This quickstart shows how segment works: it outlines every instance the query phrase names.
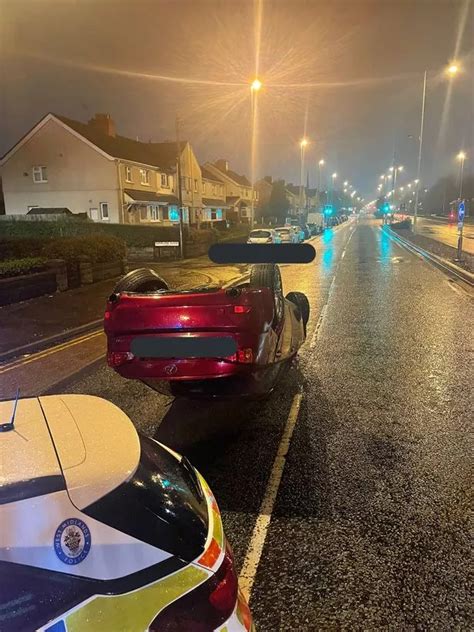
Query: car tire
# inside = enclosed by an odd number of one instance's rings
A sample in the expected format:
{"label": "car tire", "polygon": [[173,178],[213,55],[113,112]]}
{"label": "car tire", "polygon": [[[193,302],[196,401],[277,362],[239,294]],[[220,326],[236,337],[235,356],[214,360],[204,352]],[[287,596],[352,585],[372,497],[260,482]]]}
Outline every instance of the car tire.
{"label": "car tire", "polygon": [[140,268],[131,271],[121,278],[114,287],[114,293],[127,292],[151,292],[161,290],[168,290],[169,288],[167,284],[154,270],[146,268]]}
{"label": "car tire", "polygon": [[253,288],[260,288],[265,287],[270,289],[274,296],[274,318],[272,324],[274,328],[278,326],[283,319],[284,307],[283,291],[280,271],[278,266],[274,264],[258,264],[251,267],[249,286]]}
{"label": "car tire", "polygon": [[300,312],[303,322],[305,336],[306,336],[307,326],[310,314],[310,307],[308,299],[304,293],[295,291],[287,294],[286,299],[291,302],[297,306]]}

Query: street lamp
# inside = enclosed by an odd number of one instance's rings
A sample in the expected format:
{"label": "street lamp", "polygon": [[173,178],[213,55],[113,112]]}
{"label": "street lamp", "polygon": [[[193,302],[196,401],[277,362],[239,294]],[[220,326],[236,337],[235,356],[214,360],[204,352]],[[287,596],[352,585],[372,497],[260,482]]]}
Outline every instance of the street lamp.
{"label": "street lamp", "polygon": [[451,63],[448,67],[447,69],[447,73],[451,76],[455,76],[457,74],[459,70],[459,66],[455,63]]}
{"label": "street lamp", "polygon": [[251,103],[251,120],[252,127],[251,144],[251,209],[250,223],[253,227],[255,211],[255,188],[254,190],[255,182],[256,172],[257,132],[257,111],[258,101],[257,96],[262,87],[262,82],[256,77],[250,85]]}
{"label": "street lamp", "polygon": [[[421,174],[421,167],[423,144],[424,122],[425,116],[426,100],[427,78],[427,70],[425,70],[423,77],[422,99],[421,112],[419,146],[417,166],[417,179],[415,180],[416,186],[414,215],[413,222],[413,229],[416,230],[416,225],[418,208],[419,192],[419,186],[418,186]],[[458,73],[459,69],[457,63],[453,62],[447,67],[447,72],[451,78],[453,77]]]}
{"label": "street lamp", "polygon": [[323,191],[322,190],[322,168],[325,164],[325,163],[324,159],[320,159],[318,164],[319,170],[319,192]]}
{"label": "street lamp", "polygon": [[260,90],[262,87],[262,82],[257,78],[252,82],[251,86],[251,90],[255,92]]}
{"label": "street lamp", "polygon": [[[459,180],[460,184],[459,193],[459,203],[462,203],[463,183],[464,164],[466,157],[466,152],[460,151],[456,158],[460,163],[460,167]],[[457,259],[461,261],[462,255],[463,229],[464,220],[458,217],[458,234]],[[459,208],[458,211],[459,214]]]}
{"label": "street lamp", "polygon": [[349,184],[347,180],[346,181],[345,180],[343,184],[345,188],[346,186],[347,188],[348,184]]}
{"label": "street lamp", "polygon": [[459,175],[460,186],[459,197],[460,201],[462,200],[463,184],[464,163],[466,158],[466,153],[462,151],[460,151],[456,158],[460,163],[460,177]]}
{"label": "street lamp", "polygon": [[308,139],[303,137],[300,143],[300,147],[301,151],[300,156],[300,213],[303,206],[303,190],[304,170],[304,166],[305,150],[309,143]]}

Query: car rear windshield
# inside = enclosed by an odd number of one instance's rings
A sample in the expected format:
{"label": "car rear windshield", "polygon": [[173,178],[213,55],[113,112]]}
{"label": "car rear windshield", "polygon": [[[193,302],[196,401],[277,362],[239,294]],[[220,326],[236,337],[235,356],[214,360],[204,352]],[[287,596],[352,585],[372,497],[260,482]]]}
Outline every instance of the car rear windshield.
{"label": "car rear windshield", "polygon": [[250,233],[250,237],[253,238],[266,238],[271,236],[271,235],[270,231],[264,230],[255,230]]}
{"label": "car rear windshield", "polygon": [[83,510],[88,515],[135,538],[162,549],[188,561],[196,558],[203,551],[208,531],[208,513],[206,500],[196,493],[195,484],[187,469],[172,455],[153,440],[140,435],[141,455],[138,468],[130,479],[105,496]]}

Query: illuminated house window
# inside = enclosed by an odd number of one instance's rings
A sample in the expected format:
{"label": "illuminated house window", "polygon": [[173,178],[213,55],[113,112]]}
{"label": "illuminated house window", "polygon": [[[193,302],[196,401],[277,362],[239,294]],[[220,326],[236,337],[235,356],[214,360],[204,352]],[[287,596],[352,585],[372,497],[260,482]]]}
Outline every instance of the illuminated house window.
{"label": "illuminated house window", "polygon": [[141,183],[143,185],[148,185],[150,184],[149,179],[149,171],[145,169],[140,169]]}
{"label": "illuminated house window", "polygon": [[179,212],[177,207],[169,207],[168,213],[168,217],[170,221],[179,222]]}
{"label": "illuminated house window", "polygon": [[131,166],[126,166],[125,169],[125,177],[127,182],[132,182],[132,170]]}

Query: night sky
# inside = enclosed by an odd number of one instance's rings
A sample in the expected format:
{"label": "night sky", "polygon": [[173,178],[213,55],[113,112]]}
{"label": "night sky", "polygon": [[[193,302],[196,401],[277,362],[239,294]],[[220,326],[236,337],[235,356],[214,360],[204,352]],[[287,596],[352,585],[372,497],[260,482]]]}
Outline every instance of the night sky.
{"label": "night sky", "polygon": [[[310,141],[306,160],[312,186],[317,185],[317,160],[325,158],[329,173],[335,171],[365,194],[372,196],[379,174],[390,166],[394,150],[406,170],[406,178],[415,179],[423,71],[429,69],[423,174],[427,186],[440,174],[456,170],[455,155],[462,147],[468,154],[466,170],[472,170],[474,159],[474,23],[472,3],[454,0],[303,1],[295,0],[266,0],[260,4],[238,0],[177,0],[146,2],[139,0],[0,0],[1,81],[0,106],[0,155],[48,111],[85,121],[96,112],[109,112],[116,122],[118,133],[145,141],[174,140],[176,113],[182,121],[182,137],[190,140],[201,162],[226,156],[235,170],[250,175],[251,102],[249,85],[256,75],[256,58],[263,87],[258,95],[257,176],[269,175],[300,183],[299,141],[305,132]],[[447,79],[442,70],[456,57],[463,70],[454,80]]]}

